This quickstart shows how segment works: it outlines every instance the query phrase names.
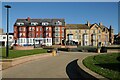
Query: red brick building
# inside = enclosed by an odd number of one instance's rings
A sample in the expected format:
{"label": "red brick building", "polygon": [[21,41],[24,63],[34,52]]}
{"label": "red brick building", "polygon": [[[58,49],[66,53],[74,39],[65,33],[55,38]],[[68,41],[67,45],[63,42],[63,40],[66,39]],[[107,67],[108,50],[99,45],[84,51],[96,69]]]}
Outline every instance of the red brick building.
{"label": "red brick building", "polygon": [[63,19],[30,19],[29,17],[26,19],[17,19],[14,25],[14,37],[15,43],[19,44],[20,45],[24,45],[31,44],[29,45],[38,44],[42,44],[48,46],[50,46],[54,44],[59,44],[61,43],[64,38],[65,40],[65,20]]}

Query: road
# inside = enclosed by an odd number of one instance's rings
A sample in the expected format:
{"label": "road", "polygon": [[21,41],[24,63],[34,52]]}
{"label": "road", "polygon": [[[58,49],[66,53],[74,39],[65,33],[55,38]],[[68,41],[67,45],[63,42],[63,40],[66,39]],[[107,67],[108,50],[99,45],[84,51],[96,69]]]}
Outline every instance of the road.
{"label": "road", "polygon": [[13,67],[7,69],[2,71],[2,77],[5,78],[69,78],[66,72],[68,64],[73,61],[77,59],[79,60],[80,59],[84,59],[82,58],[88,55],[92,55],[94,53],[90,53],[74,52],[59,52],[59,55],[55,56],[52,56],[44,58],[39,59],[32,61],[27,62]]}

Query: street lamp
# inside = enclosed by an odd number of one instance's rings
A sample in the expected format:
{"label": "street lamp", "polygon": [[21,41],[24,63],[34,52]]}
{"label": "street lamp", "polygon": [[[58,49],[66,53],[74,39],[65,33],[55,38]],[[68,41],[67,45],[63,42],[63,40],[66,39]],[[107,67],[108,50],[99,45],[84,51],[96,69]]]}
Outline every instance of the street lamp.
{"label": "street lamp", "polygon": [[7,8],[7,39],[6,52],[6,57],[10,56],[9,55],[9,50],[8,41],[9,29],[9,8],[11,8],[11,6],[7,5],[3,6],[6,8]]}

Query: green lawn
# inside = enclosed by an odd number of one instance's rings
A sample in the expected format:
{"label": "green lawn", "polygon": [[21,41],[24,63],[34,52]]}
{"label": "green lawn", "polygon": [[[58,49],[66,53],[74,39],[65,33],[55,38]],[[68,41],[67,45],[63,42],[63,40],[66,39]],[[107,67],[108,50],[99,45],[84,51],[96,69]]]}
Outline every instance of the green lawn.
{"label": "green lawn", "polygon": [[[23,56],[31,55],[38,54],[47,53],[47,49],[35,49],[33,50],[9,50],[9,57],[7,57],[8,59],[15,58]],[[5,57],[6,55],[6,49],[4,48],[0,48],[1,52],[2,50],[2,54],[0,54],[1,57],[2,55],[2,58],[7,58]]]}
{"label": "green lawn", "polygon": [[86,58],[83,60],[83,64],[90,69],[95,72],[102,75],[107,78],[114,80],[120,80],[120,53],[114,53],[110,54],[103,54],[94,56],[90,56]]}

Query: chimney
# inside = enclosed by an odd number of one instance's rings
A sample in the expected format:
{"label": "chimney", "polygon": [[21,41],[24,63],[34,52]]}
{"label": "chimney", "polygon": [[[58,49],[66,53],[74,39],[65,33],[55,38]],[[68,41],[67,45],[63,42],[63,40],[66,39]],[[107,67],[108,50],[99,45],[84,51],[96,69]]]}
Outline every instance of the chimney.
{"label": "chimney", "polygon": [[112,29],[112,26],[110,25],[109,29]]}
{"label": "chimney", "polygon": [[30,21],[30,17],[29,18],[28,16],[27,21]]}
{"label": "chimney", "polygon": [[91,27],[90,26],[90,24],[88,20],[87,22],[87,26]]}
{"label": "chimney", "polygon": [[102,22],[100,22],[99,25],[102,26]]}

